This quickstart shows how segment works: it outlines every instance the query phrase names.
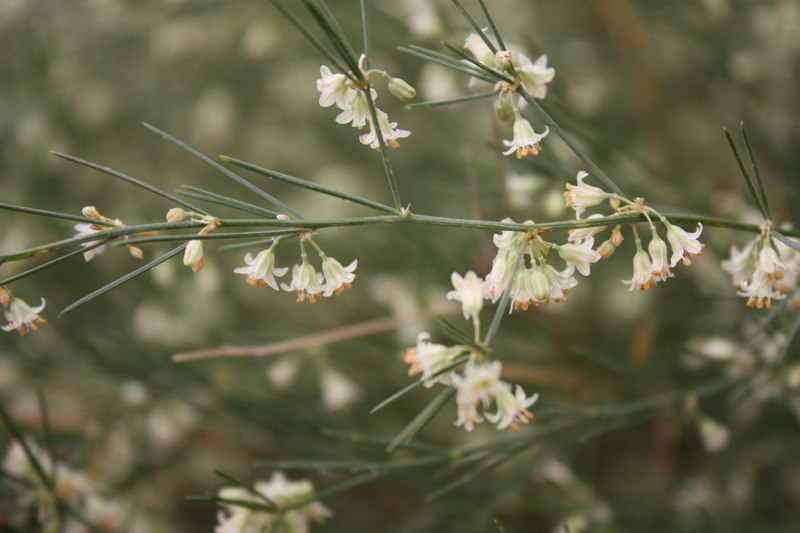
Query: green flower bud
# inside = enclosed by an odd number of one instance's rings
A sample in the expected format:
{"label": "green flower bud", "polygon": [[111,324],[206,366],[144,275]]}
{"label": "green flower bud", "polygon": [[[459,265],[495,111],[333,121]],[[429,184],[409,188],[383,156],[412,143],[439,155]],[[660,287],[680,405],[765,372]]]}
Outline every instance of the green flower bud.
{"label": "green flower bud", "polygon": [[391,93],[394,96],[398,99],[404,102],[408,102],[414,98],[416,94],[416,90],[411,85],[399,78],[390,78],[388,86]]}

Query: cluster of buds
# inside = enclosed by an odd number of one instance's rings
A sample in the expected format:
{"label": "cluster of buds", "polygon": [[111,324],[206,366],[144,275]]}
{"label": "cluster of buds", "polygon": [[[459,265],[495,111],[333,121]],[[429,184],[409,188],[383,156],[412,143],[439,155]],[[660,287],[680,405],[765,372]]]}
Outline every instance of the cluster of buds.
{"label": "cluster of buds", "polygon": [[[672,224],[662,215],[652,208],[645,205],[643,198],[637,198],[633,201],[622,198],[618,194],[608,193],[597,187],[584,183],[587,173],[582,171],[577,174],[577,185],[567,184],[565,193],[566,205],[576,210],[576,219],[580,219],[586,208],[597,206],[607,200],[614,211],[618,213],[631,213],[643,215],[647,219],[652,237],[646,251],[642,245],[636,226],[632,226],[637,250],[634,256],[633,263],[634,270],[632,278],[623,282],[630,285],[630,289],[646,290],[674,275],[671,270],[680,262],[688,266],[691,262],[689,255],[697,255],[702,252],[703,244],[698,241],[702,231],[702,224],[698,223],[696,232],[690,233]],[[594,226],[570,231],[569,241],[579,242],[583,246],[587,241],[593,243],[594,236],[606,230],[607,226]],[[596,250],[601,259],[609,257],[622,242],[621,226],[617,225],[609,239],[601,244]],[[667,244],[658,234],[653,218],[657,218],[666,227],[666,237],[673,252],[670,257]],[[586,219],[601,218],[603,215],[595,214]]]}
{"label": "cluster of buds", "polygon": [[[528,398],[519,384],[512,391],[512,385],[501,379],[502,363],[479,353],[468,346],[461,345],[449,346],[431,343],[429,333],[423,332],[418,335],[416,346],[405,351],[404,361],[410,365],[409,376],[420,374],[424,384],[428,389],[437,383],[455,387],[458,411],[455,425],[472,432],[476,424],[488,420],[500,430],[511,429],[518,432],[520,423],[526,423],[534,416],[527,410],[538,398],[537,393]],[[447,294],[448,299],[461,301],[464,317],[472,320],[477,336],[479,332],[479,315],[483,305],[486,282],[470,271],[463,277],[456,273],[452,275],[454,290]],[[463,364],[461,370],[456,369]]]}
{"label": "cluster of buds", "polygon": [[[301,250],[301,263],[293,265],[292,272],[292,278],[289,284],[281,284],[280,288],[286,291],[298,291],[298,303],[307,299],[314,304],[317,298],[341,294],[345,289],[350,288],[355,276],[354,272],[357,266],[357,259],[345,267],[337,260],[326,255],[312,239],[316,232],[305,232],[300,236]],[[275,290],[279,290],[276,278],[285,275],[288,271],[287,267],[279,268],[275,267],[275,255],[274,251],[280,239],[275,239],[270,247],[257,254],[255,258],[248,252],[244,258],[246,266],[235,269],[235,273],[247,275],[247,283],[263,288],[269,286]],[[322,262],[321,268],[323,272],[317,272],[314,266],[309,262],[305,248],[305,243],[310,243],[316,250]]]}
{"label": "cluster of buds", "polygon": [[542,55],[534,63],[524,53],[501,50],[494,52],[478,34],[472,33],[466,39],[465,46],[475,57],[479,63],[502,74],[511,73],[512,67],[518,81],[512,84],[505,81],[498,82],[495,86],[495,91],[500,91],[495,107],[498,117],[502,120],[506,120],[514,116],[513,137],[511,141],[502,141],[509,148],[503,155],[515,154],[518,159],[528,155],[537,155],[541,149],[538,143],[550,132],[548,127],[541,135],[535,132],[530,122],[522,117],[519,110],[527,104],[522,96],[517,99],[512,98],[515,92],[524,91],[533,98],[545,98],[547,85],[554,78],[555,70],[547,67],[547,55]]}
{"label": "cluster of buds", "polygon": [[[82,209],[83,216],[104,222],[107,224],[99,224],[95,223],[87,224],[76,224],[73,228],[78,232],[77,237],[100,233],[111,229],[120,228],[125,226],[120,219],[112,219],[102,216],[94,206],[87,206]],[[88,263],[94,256],[103,252],[105,248],[104,244],[97,246],[97,241],[91,241],[81,244],[85,247],[90,249],[84,252],[84,258]],[[130,245],[126,245],[131,255],[138,259],[143,259],[143,251],[137,247]],[[137,235],[146,236],[152,236],[156,232],[142,232]],[[128,236],[123,236],[126,241]]]}
{"label": "cluster of buds", "polygon": [[[578,284],[574,274],[576,270],[585,276],[589,276],[591,264],[600,260],[600,254],[593,249],[594,241],[592,236],[587,237],[577,244],[572,242],[560,246],[542,239],[537,230],[521,231],[506,231],[494,236],[494,243],[499,248],[484,286],[484,297],[494,302],[500,299],[507,286],[511,284],[510,294],[511,310],[522,308],[526,311],[530,305],[547,305],[552,301],[556,303],[565,301],[570,289]],[[551,249],[555,249],[560,258],[566,262],[565,269],[559,270],[546,262]],[[513,222],[510,218],[503,222]],[[522,253],[526,257],[518,258]],[[515,268],[519,260],[519,268]],[[534,223],[529,220],[526,224]]]}
{"label": "cluster of buds", "polygon": [[315,501],[303,506],[289,510],[284,509],[295,503],[306,500],[314,494],[314,485],[309,480],[291,481],[281,472],[275,472],[269,482],[261,481],[255,482],[253,490],[242,487],[225,487],[218,492],[219,497],[224,500],[264,505],[267,501],[275,506],[274,512],[231,504],[223,504],[224,509],[218,513],[218,524],[215,528],[215,533],[241,533],[273,531],[291,533],[308,532],[310,528],[310,520],[319,523],[332,516],[332,512],[320,502]]}
{"label": "cluster of buds", "polygon": [[[737,294],[748,298],[747,306],[770,309],[772,299],[785,299],[787,294],[797,294],[797,274],[800,270],[800,252],[785,245],[770,235],[774,227],[770,221],[761,226],[761,233],[754,239],[746,244],[742,250],[732,246],[730,259],[722,262],[722,266],[733,276],[733,283],[741,289]],[[792,307],[800,307],[800,299],[792,297]]]}
{"label": "cluster of buds", "polygon": [[24,300],[14,297],[5,287],[0,287],[0,304],[4,309],[4,314],[5,318],[9,323],[4,326],[0,326],[4,331],[9,331],[16,330],[23,337],[28,330],[34,331],[37,329],[37,325],[46,322],[38,314],[45,308],[45,300],[42,298],[39,306],[31,308]]}
{"label": "cluster of buds", "polygon": [[341,124],[352,123],[352,126],[360,129],[369,124],[370,132],[359,137],[360,142],[380,151],[379,133],[387,145],[395,148],[399,146],[397,139],[410,136],[411,132],[397,128],[397,123],[390,121],[387,114],[376,107],[375,111],[377,126],[373,124],[368,97],[373,101],[377,98],[377,92],[370,86],[370,74],[379,73],[389,80],[389,89],[392,95],[404,102],[410,101],[416,94],[414,88],[402,79],[389,76],[386,72],[375,70],[364,70],[365,57],[362,53],[359,63],[361,77],[364,81],[364,86],[358,86],[345,74],[333,74],[327,66],[321,66],[320,71],[321,78],[317,80],[317,88],[320,93],[319,106],[328,107],[334,105],[343,111],[337,116],[336,121]]}

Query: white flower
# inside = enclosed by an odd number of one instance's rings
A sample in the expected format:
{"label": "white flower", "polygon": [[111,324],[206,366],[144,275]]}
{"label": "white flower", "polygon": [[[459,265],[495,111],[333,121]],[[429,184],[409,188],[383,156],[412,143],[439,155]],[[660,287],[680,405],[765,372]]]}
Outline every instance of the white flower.
{"label": "white flower", "polygon": [[764,307],[771,309],[771,299],[782,299],[787,296],[781,293],[778,289],[774,287],[773,280],[767,277],[763,270],[757,269],[750,279],[742,282],[741,287],[743,290],[738,292],[737,294],[748,298],[748,306],[760,308]]}
{"label": "white flower", "polygon": [[561,258],[569,263],[583,275],[587,277],[590,273],[590,264],[594,263],[600,260],[600,254],[593,249],[594,243],[593,237],[589,237],[584,239],[580,245],[573,244],[569,243],[562,246],[558,246],[557,250]]}
{"label": "white flower", "polygon": [[280,277],[288,273],[288,268],[275,268],[274,244],[269,249],[261,251],[254,260],[252,256],[248,251],[244,259],[247,266],[234,269],[234,273],[247,274],[247,283],[263,288],[268,285],[275,290],[280,290],[274,276]]}
{"label": "white flower", "polygon": [[[472,53],[480,63],[490,67],[494,66],[495,55],[479,35],[475,33],[471,33],[467,38],[464,47]],[[483,30],[484,34],[489,28],[484,28]]]}
{"label": "white flower", "polygon": [[274,387],[279,390],[285,390],[292,386],[301,366],[295,357],[284,357],[270,366],[267,370],[267,378]]}
{"label": "white flower", "polygon": [[[218,514],[219,525],[215,529],[215,533],[261,533],[269,531],[280,533],[307,533],[310,529],[310,520],[320,523],[333,514],[321,503],[316,501],[304,506],[286,512],[281,510],[292,504],[308,498],[314,494],[314,486],[309,480],[290,481],[280,472],[275,472],[269,482],[258,481],[253,488],[278,506],[278,513],[250,509],[229,504],[224,504],[224,510]],[[227,487],[219,490],[219,497],[231,500],[241,500],[255,503],[266,504],[263,499],[241,487]],[[278,519],[280,525],[275,528]]]}
{"label": "white flower", "polygon": [[322,398],[325,408],[330,411],[336,411],[345,409],[354,404],[361,394],[360,389],[356,383],[345,375],[337,370],[327,367],[323,367],[320,376],[320,384],[322,392]]}
{"label": "white flower", "polygon": [[[101,232],[101,230],[96,229],[94,224],[77,224],[73,227],[78,233],[76,237],[95,234]],[[105,244],[88,250],[83,255],[86,262],[90,261],[94,256],[103,252],[105,248]],[[82,247],[88,247],[96,243],[97,241],[82,242]]]}
{"label": "white flower", "polygon": [[[607,229],[607,226],[593,226],[595,227],[590,227],[574,229],[569,230],[569,234],[568,241],[580,244],[585,240],[593,237],[597,234]],[[592,214],[586,219],[603,218],[603,215],[599,214]]]}
{"label": "white flower", "polygon": [[472,316],[473,320],[477,320],[483,305],[484,280],[477,276],[473,271],[468,271],[464,277],[454,271],[451,276],[451,281],[455,290],[447,292],[447,300],[455,300],[462,303],[462,310],[465,320]]}
{"label": "white flower", "polygon": [[191,240],[186,247],[183,262],[185,266],[191,267],[194,272],[198,272],[204,265],[203,240]]}
{"label": "white flower", "polygon": [[[394,148],[400,147],[397,139],[410,136],[411,132],[406,130],[397,129],[397,122],[389,122],[388,115],[379,109],[375,109],[378,120],[379,129],[385,143]],[[371,120],[369,121],[370,129],[369,134],[362,135],[358,138],[362,144],[369,145],[372,149],[380,150],[380,145],[376,130]]]}
{"label": "white flower", "polygon": [[567,183],[566,186],[567,190],[564,194],[567,207],[573,207],[576,211],[576,218],[580,219],[581,215],[586,208],[597,205],[612,196],[601,189],[600,188],[584,184],[583,179],[589,174],[584,171],[580,171],[577,175],[578,186]]}
{"label": "white flower", "polygon": [[696,231],[690,234],[681,228],[665,222],[667,229],[667,238],[672,248],[673,253],[670,262],[670,267],[676,266],[678,262],[682,260],[685,265],[691,264],[687,254],[697,255],[702,252],[703,245],[698,240],[703,228],[702,224],[698,222],[698,227]]}
{"label": "white flower", "polygon": [[4,311],[5,318],[10,323],[0,328],[6,331],[17,330],[21,336],[25,335],[27,330],[36,331],[37,325],[46,322],[37,315],[45,308],[45,300],[42,298],[39,306],[32,308],[22,299],[11,297],[10,305]]}
{"label": "white flower", "polygon": [[515,151],[518,159],[530,154],[537,155],[541,149],[538,145],[541,139],[549,133],[548,126],[542,134],[535,133],[531,124],[517,112],[513,129],[514,136],[512,141],[502,141],[506,146],[511,147],[502,154],[509,155]]}
{"label": "white flower", "polygon": [[666,243],[661,239],[657,233],[653,229],[653,237],[648,246],[648,251],[652,261],[651,266],[651,272],[654,278],[665,282],[668,277],[673,277],[667,257],[668,252]]}
{"label": "white flower", "polygon": [[547,55],[542,55],[533,64],[525,54],[519,53],[519,66],[515,69],[519,74],[524,89],[534,98],[544,98],[546,94],[546,84],[553,80],[555,73],[555,69],[546,67],[547,61]]}
{"label": "white flower", "polygon": [[435,383],[450,384],[452,372],[448,372],[435,376],[453,363],[463,351],[463,347],[459,346],[450,347],[440,344],[429,343],[430,334],[422,331],[417,337],[415,348],[409,348],[404,355],[404,362],[411,365],[408,372],[409,376],[420,374],[426,388],[432,387]]}
{"label": "white flower", "polygon": [[[798,261],[799,253],[771,238],[767,227],[766,233],[747,243],[741,252],[734,246],[731,251],[731,258],[722,262],[723,268],[733,275],[733,283],[743,289],[737,293],[748,298],[748,306],[760,308],[771,308],[771,299],[784,299],[786,294],[797,290],[797,274],[796,270],[800,265]],[[781,250],[780,255],[775,249]]]}
{"label": "white flower", "polygon": [[294,265],[292,272],[292,280],[290,285],[285,284],[281,284],[281,288],[286,291],[296,290],[298,294],[297,302],[303,302],[307,296],[311,303],[315,303],[316,299],[324,290],[321,284],[324,280],[323,273],[317,273],[313,266],[307,260],[306,256],[303,255],[301,265]]}
{"label": "white flower", "polygon": [[758,241],[758,237],[746,244],[744,248],[740,251],[735,246],[731,248],[730,259],[722,261],[721,266],[733,276],[733,284],[739,286],[745,281],[751,278],[757,267],[757,262],[756,257],[753,253],[755,247]]}
{"label": "white flower", "polygon": [[320,73],[322,78],[317,80],[317,88],[321,95],[319,101],[319,105],[323,107],[328,107],[335,104],[339,109],[346,109],[346,98],[349,92],[354,90],[347,85],[347,77],[343,74],[332,74],[329,68],[324,65],[320,67]]}
{"label": "white flower", "polygon": [[526,409],[538,400],[538,393],[528,398],[520,385],[516,385],[515,394],[511,394],[511,386],[503,382],[504,387],[498,390],[495,398],[497,409],[496,413],[485,413],[486,419],[495,424],[498,430],[505,430],[509,428],[516,432],[519,428],[518,422],[527,424],[529,419],[533,418],[533,415]]}
{"label": "white flower", "polygon": [[[344,101],[344,111],[336,117],[336,122],[340,124],[346,124],[352,122],[353,127],[362,128],[365,126],[370,115],[369,106],[364,91],[351,90],[347,95]],[[377,92],[373,89],[370,89],[371,96],[374,101],[377,96]]]}
{"label": "white flower", "polygon": [[323,296],[327,297],[332,295],[334,292],[338,295],[346,289],[350,288],[355,276],[354,272],[357,267],[358,260],[354,260],[351,264],[346,267],[343,266],[335,259],[322,255],[322,270],[325,281]]}
{"label": "white flower", "polygon": [[629,290],[633,290],[635,288],[639,290],[646,290],[656,285],[656,281],[653,276],[652,271],[652,262],[647,252],[639,245],[638,250],[633,259],[634,270],[633,277],[629,280],[623,280],[623,283],[632,285]]}
{"label": "white flower", "polygon": [[578,283],[572,276],[574,269],[570,264],[565,270],[560,272],[550,265],[545,263],[535,265],[518,273],[514,278],[511,289],[511,310],[521,308],[526,311],[530,305],[538,306],[539,304],[548,305],[552,299],[556,304],[565,300],[570,288],[574,287]]}
{"label": "white flower", "polygon": [[727,427],[711,418],[700,415],[697,421],[699,434],[706,450],[711,453],[716,453],[724,450],[728,444],[730,436],[730,432]]}
{"label": "white flower", "polygon": [[480,404],[485,410],[489,408],[492,400],[495,396],[497,386],[501,383],[500,377],[502,370],[502,364],[498,360],[487,364],[480,364],[470,361],[465,367],[463,375],[453,374],[453,384],[457,390],[456,400],[458,408],[458,413],[455,426],[462,426],[468,431],[472,431],[474,424],[482,422],[484,418],[477,412],[477,408]]}

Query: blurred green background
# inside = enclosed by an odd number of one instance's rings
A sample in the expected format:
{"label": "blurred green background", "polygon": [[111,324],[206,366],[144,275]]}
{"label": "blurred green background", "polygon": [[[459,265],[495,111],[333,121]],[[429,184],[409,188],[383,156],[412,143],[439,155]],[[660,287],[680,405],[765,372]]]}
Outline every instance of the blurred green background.
{"label": "blurred green background", "polygon": [[[488,273],[494,251],[489,232],[413,226],[324,230],[316,240],[329,256],[360,263],[352,290],[314,304],[296,304],[294,294],[251,288],[232,269],[243,265],[243,251],[216,252],[217,242],[206,243],[206,267],[195,275],[176,259],[58,319],[62,308],[141,264],[119,247],[86,263],[79,257],[9,287],[30,304],[45,296],[47,324],[23,338],[7,333],[0,342],[0,394],[16,421],[33,436],[40,428],[34,388],[45,389],[61,458],[92,473],[107,493],[128,501],[150,531],[211,531],[216,520],[214,504],[183,501],[185,495],[213,492],[228,483],[211,473],[215,467],[249,481],[268,478],[269,470],[252,468],[253,461],[302,458],[383,459],[383,446],[320,434],[322,427],[391,439],[434,395],[423,389],[373,416],[369,409],[410,382],[399,356],[426,324],[276,357],[174,364],[171,353],[229,344],[263,345],[385,316],[411,314],[443,303],[451,271]],[[211,157],[222,154],[387,203],[391,202],[378,154],[359,143],[354,129],[334,123],[336,111],[317,106],[320,56],[268,1],[0,0],[0,202],[77,214],[87,205],[128,224],[162,221],[171,204],[120,181],[48,154],[49,150],[64,152],[117,170],[171,192],[185,183],[263,205],[245,189],[142,127],[151,123]],[[563,0],[558,2],[494,0],[488,4],[504,37],[534,57],[545,53],[557,73],[542,104],[624,190],[660,208],[759,222],[721,130],[746,121],[778,222],[797,222],[800,154],[800,5],[796,1],[714,0]],[[450,480],[426,469],[405,471],[325,500],[335,514],[319,531],[494,531],[497,518],[511,531],[614,531],[796,531],[800,492],[797,394],[774,394],[761,382],[740,395],[719,395],[701,403],[702,410],[730,428],[728,449],[706,453],[692,419],[679,407],[641,420],[627,418],[597,434],[551,439],[429,504],[424,496]],[[508,378],[541,395],[533,425],[548,424],[556,409],[635,400],[686,388],[732,373],[755,374],[759,365],[687,365],[688,346],[719,336],[738,344],[763,315],[747,309],[718,263],[749,236],[707,227],[704,253],[668,282],[646,292],[627,293],[633,238],[575,289],[566,303],[510,315],[500,331],[493,355],[505,362]],[[390,153],[402,196],[415,213],[457,217],[546,221],[572,218],[560,195],[582,164],[554,134],[543,140],[543,154],[519,161],[499,155],[500,141],[511,137],[511,124],[497,122],[489,102],[478,101],[445,108],[404,110],[378,80],[378,105],[412,135]],[[369,1],[375,66],[412,83],[421,102],[469,94],[468,80],[396,50],[411,43],[442,51],[439,40],[461,47],[471,28],[445,0]],[[0,213],[0,254],[73,236],[72,223],[4,211]],[[310,219],[367,215],[366,209],[241,172]],[[419,438],[446,448],[508,437],[487,426],[469,434],[451,426],[456,410],[449,404]],[[346,376],[358,392],[353,403],[326,405],[319,378],[332,369]],[[357,1],[330,0],[330,6],[358,50],[361,30]],[[300,364],[296,381],[283,391],[267,378],[274,363]],[[300,260],[295,240],[277,247],[279,267]],[[340,473],[301,471],[322,488],[344,478]],[[1,265],[5,279],[47,258]],[[616,372],[582,355],[587,349],[630,370]],[[169,248],[144,246],[146,261]],[[771,341],[739,348],[758,352]],[[477,19],[477,3],[464,2]]]}

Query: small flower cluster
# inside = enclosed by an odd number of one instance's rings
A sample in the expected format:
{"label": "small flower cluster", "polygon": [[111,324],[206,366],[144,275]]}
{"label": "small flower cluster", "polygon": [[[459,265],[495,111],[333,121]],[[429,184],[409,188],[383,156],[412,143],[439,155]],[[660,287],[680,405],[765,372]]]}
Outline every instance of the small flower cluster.
{"label": "small flower cluster", "polygon": [[[590,271],[590,265],[600,260],[602,255],[593,249],[594,241],[592,236],[585,237],[580,243],[570,243],[559,245],[545,241],[536,230],[522,231],[506,231],[494,236],[494,242],[498,249],[498,253],[494,260],[484,287],[484,297],[494,302],[498,301],[510,283],[510,294],[511,310],[521,308],[526,311],[530,305],[548,305],[551,301],[558,303],[566,300],[569,290],[577,284],[574,274],[575,270],[588,277]],[[551,249],[555,249],[558,254],[566,263],[564,270],[559,270],[546,262]],[[518,258],[520,253],[528,257]],[[513,222],[510,218],[503,222]],[[518,260],[520,264],[515,272]],[[534,223],[529,220],[526,224]]]}
{"label": "small flower cluster", "polygon": [[[314,232],[308,232],[301,235],[301,264],[295,264],[292,269],[292,278],[289,284],[281,284],[280,288],[286,291],[298,291],[298,303],[307,299],[314,304],[317,298],[341,294],[344,290],[350,287],[355,277],[354,272],[357,266],[358,261],[354,260],[351,264],[345,267],[336,259],[328,257],[316,244],[313,240]],[[275,290],[279,290],[275,276],[280,277],[288,273],[288,267],[276,268],[274,250],[280,239],[276,239],[268,249],[261,252],[254,258],[248,252],[244,259],[247,266],[234,269],[235,273],[247,275],[247,283],[261,287],[269,286]],[[309,263],[305,249],[305,243],[310,243],[317,251],[322,261],[322,272],[317,272],[313,265]]]}
{"label": "small flower cluster", "polygon": [[[180,208],[173,208],[167,213],[166,220],[169,222],[180,222],[188,219],[205,224],[198,235],[206,235],[214,231],[220,227],[221,223],[217,217],[191,212],[187,212]],[[203,240],[190,240],[185,249],[183,261],[184,265],[191,268],[195,272],[199,272],[205,264],[205,258],[203,248]]]}
{"label": "small flower cluster", "polygon": [[[696,232],[690,233],[672,224],[662,215],[655,210],[645,205],[643,197],[632,201],[622,198],[616,194],[608,193],[599,188],[586,184],[583,180],[589,175],[582,170],[577,176],[577,185],[567,184],[565,193],[566,205],[575,209],[578,220],[586,208],[598,205],[607,200],[616,213],[631,213],[643,215],[647,220],[653,236],[646,251],[643,247],[636,226],[632,226],[637,249],[633,261],[634,272],[632,278],[623,282],[630,285],[630,289],[646,290],[674,275],[671,270],[680,262],[688,266],[691,262],[689,255],[699,255],[702,251],[703,245],[699,241],[703,225],[699,223]],[[589,248],[593,246],[594,236],[605,230],[607,226],[595,226],[571,230],[569,240],[581,243],[591,242]],[[610,238],[597,248],[597,252],[601,258],[608,258],[622,242],[621,226],[617,225]],[[658,218],[665,227],[669,244],[672,249],[672,255],[668,257],[669,251],[666,243],[659,235],[651,217]],[[594,214],[586,219],[601,218],[600,214]]]}
{"label": "small flower cluster", "polygon": [[369,124],[370,132],[359,137],[360,142],[380,151],[379,134],[385,143],[394,148],[399,146],[398,139],[408,137],[411,132],[397,128],[397,122],[390,122],[387,114],[376,107],[377,129],[373,123],[367,93],[372,102],[377,98],[377,93],[370,85],[370,74],[375,73],[381,74],[389,80],[389,90],[396,98],[406,102],[411,100],[416,94],[415,89],[402,79],[391,77],[383,71],[373,70],[365,71],[363,65],[366,57],[362,54],[359,63],[360,75],[364,82],[363,86],[357,86],[352,77],[344,74],[333,74],[327,66],[321,66],[320,71],[321,78],[317,80],[317,88],[320,93],[319,105],[326,108],[334,105],[343,111],[335,118],[339,124],[352,123],[352,126],[360,129]]}
{"label": "small flower cluster", "polygon": [[242,487],[225,487],[218,492],[219,497],[227,500],[266,505],[270,502],[276,506],[276,511],[272,512],[229,504],[223,504],[224,509],[218,513],[218,525],[214,528],[215,533],[247,533],[264,532],[287,533],[307,533],[310,529],[310,521],[320,523],[332,516],[332,512],[320,502],[316,501],[295,509],[285,510],[288,506],[311,497],[314,492],[314,485],[309,480],[291,481],[280,472],[275,472],[269,482],[259,481],[254,484],[254,490],[257,494]]}
{"label": "small flower cluster", "polygon": [[[100,233],[111,229],[120,228],[126,226],[118,219],[112,219],[102,216],[94,206],[87,206],[82,209],[82,213],[85,217],[99,220],[107,223],[111,225],[99,224],[77,224],[73,227],[78,233],[75,237],[80,237]],[[94,256],[103,252],[105,248],[104,244],[97,246],[97,241],[91,241],[81,244],[86,248],[90,248],[83,253],[85,259],[88,263]],[[130,254],[138,259],[143,259],[143,251],[137,247],[127,244]],[[137,235],[148,236],[154,235],[154,232],[142,232]],[[122,237],[127,240],[128,236]]]}
{"label": "small flower cluster", "polygon": [[747,306],[770,309],[772,299],[785,299],[787,294],[793,294],[791,305],[796,308],[800,307],[800,299],[794,296],[797,292],[797,275],[800,270],[800,252],[783,244],[771,235],[772,224],[768,222],[763,225],[760,235],[746,244],[742,250],[732,246],[730,259],[722,262],[722,267],[732,275],[734,284],[741,289],[737,294],[748,298]]}
{"label": "small flower cluster", "polygon": [[511,95],[523,89],[532,98],[545,98],[547,85],[554,78],[555,70],[547,67],[547,55],[542,55],[533,63],[523,52],[513,53],[507,50],[500,50],[494,53],[484,40],[477,33],[472,33],[466,39],[465,46],[480,63],[503,74],[515,73],[517,81],[514,85],[504,81],[497,82],[495,90],[500,91],[496,104],[496,110],[499,118],[504,121],[514,115],[513,140],[503,142],[509,149],[502,154],[507,155],[515,154],[518,159],[528,155],[537,155],[541,149],[538,143],[550,132],[548,126],[541,135],[535,132],[530,122],[522,117],[519,110],[527,104],[521,95],[516,103]]}
{"label": "small flower cluster", "polygon": [[4,315],[9,324],[0,327],[5,331],[17,330],[20,335],[24,336],[28,330],[35,331],[37,328],[37,324],[41,324],[46,321],[37,315],[45,308],[45,300],[42,298],[39,306],[31,308],[24,300],[14,297],[5,287],[0,287],[0,305],[4,308]]}
{"label": "small flower cluster", "polygon": [[[455,425],[470,431],[485,419],[494,424],[498,430],[511,429],[518,432],[520,423],[527,423],[533,416],[527,409],[538,399],[538,393],[528,398],[520,385],[513,389],[511,385],[501,379],[502,363],[479,354],[469,346],[460,345],[450,346],[431,343],[429,333],[423,332],[418,335],[416,347],[406,350],[404,361],[410,365],[409,375],[419,375],[428,389],[436,383],[455,387],[458,412]],[[483,305],[485,282],[471,271],[463,277],[456,273],[451,276],[455,290],[448,292],[448,299],[460,301],[465,319],[472,318],[477,338],[480,323],[478,317]],[[465,363],[461,372],[456,370],[460,363]]]}

